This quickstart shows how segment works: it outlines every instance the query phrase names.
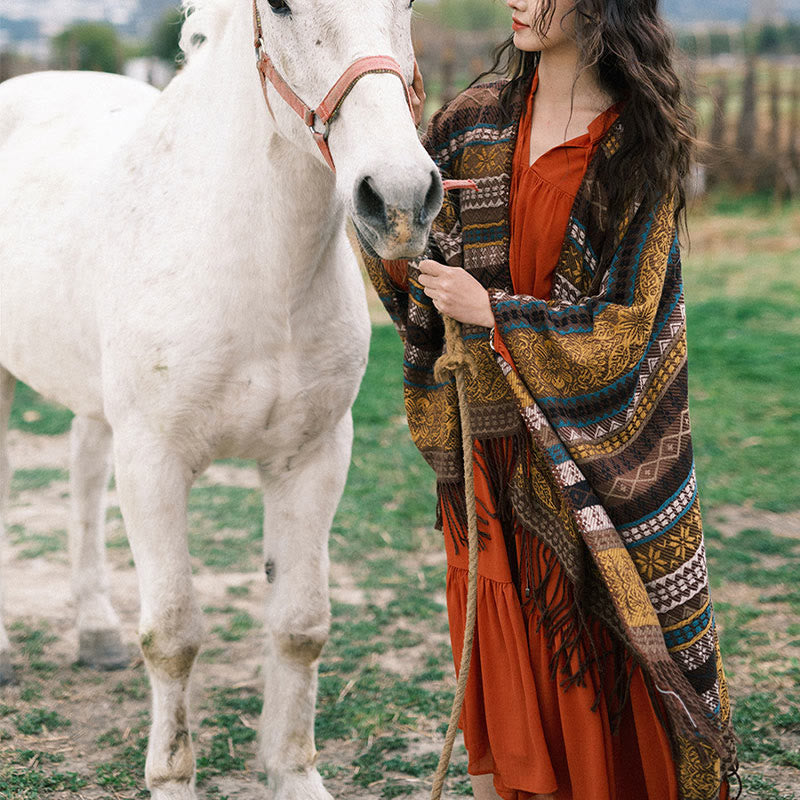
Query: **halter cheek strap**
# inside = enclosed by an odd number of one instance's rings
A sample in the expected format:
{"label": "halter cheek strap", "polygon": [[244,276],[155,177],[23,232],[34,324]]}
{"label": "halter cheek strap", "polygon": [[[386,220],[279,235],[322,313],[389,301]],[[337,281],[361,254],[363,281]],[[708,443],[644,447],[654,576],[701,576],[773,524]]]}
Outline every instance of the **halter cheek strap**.
{"label": "halter cheek strap", "polygon": [[337,81],[317,108],[313,109],[304,103],[279,73],[264,49],[262,26],[256,0],[253,0],[254,42],[258,68],[265,100],[269,109],[267,82],[271,83],[283,100],[302,118],[315,140],[327,164],[335,172],[335,167],[328,143],[331,123],[337,115],[345,99],[359,80],[369,74],[395,74],[402,83],[407,102],[413,117],[413,109],[410,90],[398,63],[389,56],[371,56],[359,59],[349,66]]}

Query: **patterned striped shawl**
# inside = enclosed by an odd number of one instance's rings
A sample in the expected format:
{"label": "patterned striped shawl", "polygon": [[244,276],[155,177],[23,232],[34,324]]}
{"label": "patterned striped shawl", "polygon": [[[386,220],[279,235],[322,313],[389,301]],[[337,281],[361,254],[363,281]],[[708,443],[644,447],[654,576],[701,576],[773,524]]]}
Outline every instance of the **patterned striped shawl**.
{"label": "patterned striped shawl", "polygon": [[[471,423],[485,455],[498,513],[506,532],[520,527],[528,533],[519,561],[534,574],[543,548],[557,560],[570,584],[560,607],[541,607],[546,635],[564,640],[552,669],[566,684],[579,680],[592,655],[585,643],[593,625],[602,624],[643,669],[651,691],[664,711],[676,761],[681,800],[716,799],[723,779],[737,768],[729,704],[709,593],[688,415],[685,321],[680,260],[672,203],[665,199],[650,207],[640,204],[625,219],[606,224],[602,189],[593,178],[599,159],[608,158],[617,148],[624,114],[603,139],[574,203],[549,302],[512,293],[508,263],[511,166],[521,106],[506,121],[499,106],[500,82],[467,90],[432,119],[424,143],[445,178],[474,180],[479,189],[451,192],[434,226],[427,256],[466,269],[488,288],[498,330],[514,361],[513,367],[493,350],[488,329],[463,325],[463,336],[478,369],[467,383]],[[395,266],[363,252],[370,277],[405,342],[405,400],[411,435],[436,474],[441,504],[465,544],[465,512],[458,407],[454,382],[437,383],[432,368],[444,349],[442,320],[421,288],[414,262],[399,277]],[[578,649],[582,671],[570,675],[571,654]],[[531,605],[544,602],[534,594]]]}

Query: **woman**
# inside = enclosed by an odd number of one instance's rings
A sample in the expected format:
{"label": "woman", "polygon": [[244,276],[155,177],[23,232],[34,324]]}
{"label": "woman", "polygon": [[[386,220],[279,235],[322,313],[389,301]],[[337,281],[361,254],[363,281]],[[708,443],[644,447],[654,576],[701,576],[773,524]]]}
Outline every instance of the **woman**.
{"label": "woman", "polygon": [[683,303],[676,226],[685,205],[683,188],[692,149],[691,124],[671,62],[671,40],[657,12],[657,0],[508,0],[514,36],[505,46],[510,80],[469,89],[432,118],[425,144],[446,179],[473,179],[477,188],[450,193],[433,229],[427,258],[410,264],[383,261],[365,251],[369,274],[405,341],[405,400],[412,437],[437,474],[439,524],[444,530],[448,561],[447,597],[454,656],[459,664],[466,603],[466,515],[457,398],[453,381],[437,381],[433,367],[444,348],[442,314],[458,320],[475,368],[467,384],[480,536],[478,623],[467,694],[461,720],[477,797],[510,800],[712,800],[728,798],[728,776],[736,771],[734,736],[710,601],[689,431]]}

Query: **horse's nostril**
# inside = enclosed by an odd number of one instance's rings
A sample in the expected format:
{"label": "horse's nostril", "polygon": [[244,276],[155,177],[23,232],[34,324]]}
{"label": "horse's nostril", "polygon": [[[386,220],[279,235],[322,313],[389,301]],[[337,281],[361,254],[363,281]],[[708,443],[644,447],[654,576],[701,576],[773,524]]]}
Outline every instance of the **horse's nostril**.
{"label": "horse's nostril", "polygon": [[419,217],[420,224],[424,226],[430,223],[437,215],[441,207],[443,199],[443,188],[441,178],[437,170],[431,170],[431,179]]}
{"label": "horse's nostril", "polygon": [[367,175],[359,184],[356,191],[355,200],[355,205],[358,215],[371,223],[383,226],[387,224],[386,207],[384,199],[375,186],[372,178]]}

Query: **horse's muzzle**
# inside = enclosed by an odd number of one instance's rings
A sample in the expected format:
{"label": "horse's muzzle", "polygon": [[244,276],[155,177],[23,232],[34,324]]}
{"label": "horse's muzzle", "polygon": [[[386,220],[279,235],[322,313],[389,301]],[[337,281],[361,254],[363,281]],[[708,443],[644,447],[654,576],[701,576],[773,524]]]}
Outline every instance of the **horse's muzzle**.
{"label": "horse's muzzle", "polygon": [[353,200],[353,221],[359,231],[379,256],[391,260],[416,257],[424,251],[432,222],[441,208],[443,197],[442,181],[437,170],[432,169],[420,180],[393,180],[389,183],[370,175],[363,176],[356,184]]}

